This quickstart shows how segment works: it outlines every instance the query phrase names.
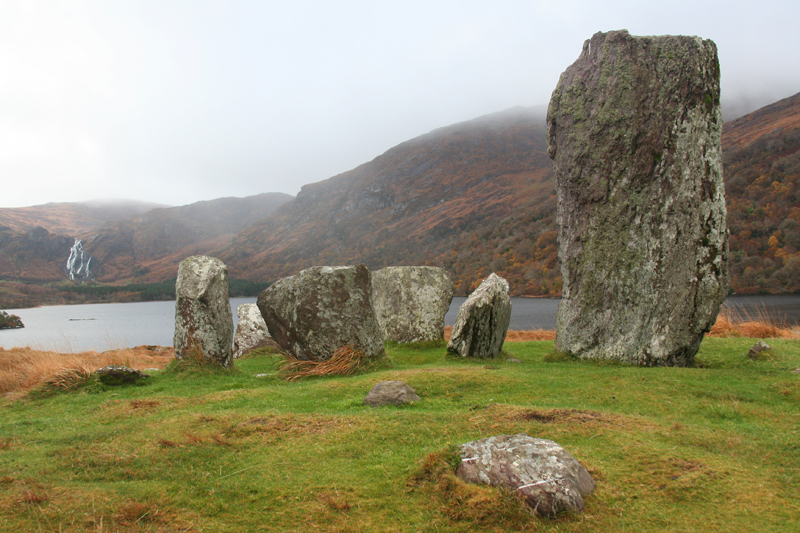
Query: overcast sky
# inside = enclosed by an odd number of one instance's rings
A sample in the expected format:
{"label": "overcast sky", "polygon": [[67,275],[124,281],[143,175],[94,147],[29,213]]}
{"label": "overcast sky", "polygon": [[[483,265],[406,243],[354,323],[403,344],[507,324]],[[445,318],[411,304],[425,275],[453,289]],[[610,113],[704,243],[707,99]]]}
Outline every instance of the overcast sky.
{"label": "overcast sky", "polygon": [[303,184],[320,181],[360,165],[401,142],[440,127],[516,106],[546,105],[562,71],[579,56],[583,42],[596,32],[626,28],[635,35],[684,34],[713,39],[720,50],[723,102],[746,101],[751,109],[800,92],[800,2],[790,0],[734,1],[454,1],[233,1],[76,1],[0,0],[0,208],[103,198],[127,198],[177,205],[226,196],[244,196],[267,192],[297,193]]}

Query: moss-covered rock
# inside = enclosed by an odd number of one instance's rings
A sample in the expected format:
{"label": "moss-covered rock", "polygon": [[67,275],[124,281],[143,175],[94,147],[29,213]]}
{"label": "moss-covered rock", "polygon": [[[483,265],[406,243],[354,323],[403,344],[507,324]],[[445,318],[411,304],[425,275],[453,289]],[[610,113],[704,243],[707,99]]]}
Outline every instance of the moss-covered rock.
{"label": "moss-covered rock", "polygon": [[403,343],[413,343],[437,341],[444,339],[444,319],[453,297],[453,284],[448,274],[442,268],[423,266],[399,266],[383,268],[372,273],[372,301],[376,316],[387,340]]}
{"label": "moss-covered rock", "polygon": [[233,323],[229,300],[227,278],[227,268],[223,262],[215,258],[204,256],[193,256],[185,259],[180,263],[176,283],[176,303],[174,345],[176,359],[200,358],[226,368],[232,367],[233,363],[232,355]]}
{"label": "moss-covered rock", "polygon": [[385,358],[383,331],[379,327],[371,301],[372,286],[370,272],[364,264],[355,266],[317,266],[302,271],[296,275],[280,279],[260,294],[257,304],[272,337],[285,351],[300,360],[323,361],[329,360],[341,347],[348,346],[353,350],[362,352],[368,362]]}
{"label": "moss-covered rock", "polygon": [[690,365],[704,335],[714,322],[728,287],[728,245],[720,144],[722,119],[719,103],[719,67],[716,45],[710,40],[680,36],[636,37],[623,30],[596,34],[585,43],[580,57],[561,75],[548,109],[548,150],[556,170],[560,253],[564,293],[557,317],[557,349],[585,358],[609,358],[642,365]]}

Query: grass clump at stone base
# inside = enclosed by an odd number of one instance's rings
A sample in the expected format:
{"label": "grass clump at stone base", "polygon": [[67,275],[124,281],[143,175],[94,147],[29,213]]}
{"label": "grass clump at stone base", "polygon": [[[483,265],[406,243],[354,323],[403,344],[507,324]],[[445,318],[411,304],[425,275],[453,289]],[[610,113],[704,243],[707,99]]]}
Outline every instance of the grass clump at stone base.
{"label": "grass clump at stone base", "polygon": [[[392,368],[342,377],[324,376],[289,383],[273,373],[279,354],[236,360],[236,372],[152,372],[146,386],[116,388],[90,395],[80,389],[48,398],[0,399],[0,531],[281,531],[428,531],[637,532],[743,531],[780,532],[797,530],[800,454],[798,449],[800,390],[800,342],[770,338],[770,357],[753,361],[746,356],[754,338],[705,339],[694,368],[647,368],[556,359],[551,341],[506,343],[509,358],[490,361],[445,357],[445,349],[388,348]],[[457,445],[471,440],[521,432],[558,442],[587,467],[599,486],[587,499],[585,513],[546,520],[530,516],[511,493],[462,483],[454,475]],[[414,388],[422,401],[403,407],[366,408],[362,399],[377,381],[402,380]]]}

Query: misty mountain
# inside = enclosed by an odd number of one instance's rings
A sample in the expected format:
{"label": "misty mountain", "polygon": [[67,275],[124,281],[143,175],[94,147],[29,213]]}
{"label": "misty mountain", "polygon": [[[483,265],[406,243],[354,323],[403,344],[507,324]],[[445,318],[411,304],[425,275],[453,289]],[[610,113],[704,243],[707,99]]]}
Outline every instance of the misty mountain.
{"label": "misty mountain", "polygon": [[131,278],[160,281],[175,276],[178,263],[186,256],[198,254],[213,254],[227,247],[238,232],[266,216],[294,197],[281,193],[266,193],[243,198],[230,197],[198,202],[184,206],[154,209],[140,215],[109,223],[89,232],[80,235],[85,250],[93,259],[92,276],[101,281],[112,281]]}
{"label": "misty mountain", "polygon": [[0,226],[6,226],[17,233],[23,233],[40,226],[51,233],[69,235],[74,235],[89,231],[106,223],[139,215],[155,208],[167,207],[161,204],[131,200],[93,200],[84,202],[62,203],[51,203],[29,207],[13,208],[0,208]]}
{"label": "misty mountain", "polygon": [[[399,145],[355,169],[319,183],[304,186],[296,198],[237,236],[232,247],[219,256],[229,265],[231,275],[255,280],[282,277],[316,264],[347,264],[365,262],[372,270],[390,265],[437,265],[447,267],[453,275],[457,291],[463,295],[479,277],[496,269],[514,277],[513,291],[520,294],[532,278],[540,278],[536,287],[529,287],[534,294],[561,290],[551,282],[557,274],[554,233],[540,239],[542,233],[552,232],[555,212],[555,194],[545,138],[545,119],[543,109],[518,107],[433,131]],[[549,257],[538,253],[537,242],[547,248]]]}
{"label": "misty mountain", "polygon": [[[24,279],[54,281],[76,278],[115,282],[140,278],[145,281],[174,278],[178,263],[183,257],[197,253],[210,253],[228,247],[235,234],[255,221],[264,217],[294,197],[281,193],[266,193],[244,198],[224,198],[177,207],[151,207],[156,204],[124,201],[46,204],[41,206],[0,210],[5,224],[0,224],[0,276],[7,279]],[[81,272],[70,272],[67,263],[77,250],[83,253],[71,266],[76,271],[83,265]],[[122,218],[122,214],[131,212],[135,215]]]}
{"label": "misty mountain", "polygon": [[[314,265],[366,263],[372,270],[391,265],[431,265],[445,267],[453,278],[457,294],[466,295],[491,271],[508,278],[514,295],[556,295],[562,288],[557,256],[556,203],[554,180],[546,150],[544,108],[515,108],[436,130],[403,143],[359,167],[321,182],[306,185],[294,200],[289,195],[269,194],[245,198],[226,198],[179,207],[153,209],[128,218],[104,223],[80,234],[52,235],[44,228],[19,232],[11,226],[0,227],[0,275],[9,278],[66,279],[64,266],[78,236],[94,278],[104,282],[168,280],[175,277],[179,261],[192,254],[216,255],[228,264],[231,277],[267,282]],[[800,292],[800,108],[800,93],[724,124],[722,143],[730,229],[732,289],[739,292]]]}

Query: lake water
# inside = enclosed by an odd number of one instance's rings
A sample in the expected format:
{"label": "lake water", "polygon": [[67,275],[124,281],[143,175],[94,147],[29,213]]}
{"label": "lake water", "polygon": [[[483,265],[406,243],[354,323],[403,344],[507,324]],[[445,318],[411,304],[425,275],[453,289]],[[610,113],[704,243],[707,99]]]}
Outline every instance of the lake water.
{"label": "lake water", "polygon": [[[0,346],[4,348],[25,347],[63,352],[98,351],[143,345],[172,346],[174,326],[174,301],[161,302],[117,303],[59,306],[9,310],[21,318],[26,328],[14,330],[0,330]],[[724,305],[755,316],[766,314],[779,322],[791,326],[800,325],[800,295],[767,295],[763,296],[731,296]],[[555,316],[560,299],[512,298],[512,313],[510,330],[555,329]],[[466,298],[456,297],[445,319],[446,325],[453,325],[459,308]],[[243,303],[255,303],[255,298],[231,298],[234,325],[237,321],[236,308]]]}

